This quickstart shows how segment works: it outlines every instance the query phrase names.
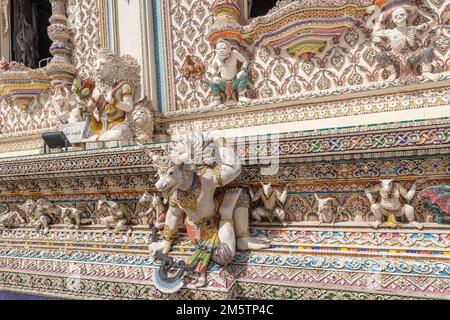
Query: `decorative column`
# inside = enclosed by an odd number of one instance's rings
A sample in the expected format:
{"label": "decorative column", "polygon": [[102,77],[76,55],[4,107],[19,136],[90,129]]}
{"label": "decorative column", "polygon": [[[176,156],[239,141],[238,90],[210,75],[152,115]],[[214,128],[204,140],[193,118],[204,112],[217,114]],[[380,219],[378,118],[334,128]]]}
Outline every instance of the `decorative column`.
{"label": "decorative column", "polygon": [[71,38],[71,32],[67,25],[66,4],[66,0],[50,0],[52,8],[52,15],[49,20],[51,24],[48,28],[48,33],[49,37],[53,42],[50,48],[50,51],[53,56],[50,62],[46,67],[47,74],[52,81],[52,85],[71,84],[76,77],[77,71],[71,60],[72,56],[72,51],[70,50],[68,45]]}
{"label": "decorative column", "polygon": [[219,39],[224,39],[232,43],[239,44],[243,41],[243,27],[239,22],[241,14],[241,11],[237,0],[218,0],[213,3],[212,10],[214,14],[214,22],[210,29],[209,36],[209,41],[214,45]]}

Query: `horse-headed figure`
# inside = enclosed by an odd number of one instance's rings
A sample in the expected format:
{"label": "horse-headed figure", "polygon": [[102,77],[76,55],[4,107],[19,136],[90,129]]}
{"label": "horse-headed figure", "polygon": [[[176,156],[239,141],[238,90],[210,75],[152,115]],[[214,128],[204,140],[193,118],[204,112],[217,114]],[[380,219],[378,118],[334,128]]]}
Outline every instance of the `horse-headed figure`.
{"label": "horse-headed figure", "polygon": [[142,219],[145,219],[146,223],[150,225],[154,225],[159,228],[164,226],[165,216],[164,212],[167,210],[160,196],[154,193],[150,194],[149,192],[145,192],[143,196],[139,200],[137,204],[137,216]]}
{"label": "horse-headed figure", "polygon": [[201,275],[206,275],[207,266],[211,260],[221,265],[226,265],[233,259],[236,249],[245,250],[255,250],[270,247],[266,241],[249,237],[249,216],[250,198],[247,192],[238,188],[220,188],[229,184],[241,174],[242,168],[240,159],[224,138],[216,137],[209,133],[193,133],[180,136],[164,149],[164,155],[153,154],[147,147],[142,147],[152,160],[160,178],[155,185],[169,203],[163,234],[163,241],[151,243],[150,250],[153,256],[158,252],[166,253],[170,251],[173,242],[177,235],[180,215],[184,212],[186,216],[186,227],[191,241],[195,242],[197,250],[187,261],[191,266],[195,266],[195,271]]}

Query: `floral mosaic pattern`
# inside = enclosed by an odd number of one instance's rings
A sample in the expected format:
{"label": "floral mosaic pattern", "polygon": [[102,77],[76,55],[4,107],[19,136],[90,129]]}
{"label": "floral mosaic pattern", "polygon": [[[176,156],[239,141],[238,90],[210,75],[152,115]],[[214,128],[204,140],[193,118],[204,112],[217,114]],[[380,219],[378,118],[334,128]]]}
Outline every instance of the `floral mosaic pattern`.
{"label": "floral mosaic pattern", "polygon": [[[313,61],[305,61],[291,57],[286,53],[277,54],[272,49],[246,47],[246,53],[252,62],[249,68],[253,94],[255,98],[265,98],[345,87],[381,82],[389,76],[375,62],[376,52],[371,44],[370,33],[366,28],[352,29],[330,46]],[[187,54],[201,57],[203,62],[208,66],[213,57],[213,51],[206,38],[207,31],[212,21],[212,13],[210,9],[214,1],[210,0],[193,1],[189,0],[172,0],[165,3],[166,27],[170,31],[167,40],[169,77],[171,86],[169,94],[171,98],[169,111],[196,109],[210,104],[210,94],[207,81],[188,82],[182,77],[181,67]],[[435,63],[438,70],[447,70],[450,66],[450,36],[445,25],[445,5],[441,2],[431,1],[422,4],[421,9],[432,17],[440,27],[434,36],[422,36],[420,45],[427,47],[432,46],[436,49]]]}

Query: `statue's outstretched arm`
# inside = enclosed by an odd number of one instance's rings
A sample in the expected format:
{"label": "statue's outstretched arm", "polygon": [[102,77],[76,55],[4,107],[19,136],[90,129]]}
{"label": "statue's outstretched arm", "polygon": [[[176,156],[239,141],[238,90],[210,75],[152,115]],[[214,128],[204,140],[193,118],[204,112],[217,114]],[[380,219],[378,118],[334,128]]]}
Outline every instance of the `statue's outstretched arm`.
{"label": "statue's outstretched arm", "polygon": [[372,194],[373,193],[377,192],[377,194],[380,190],[380,186],[379,185],[375,185],[370,187],[365,190],[365,194],[371,204],[374,204],[375,202],[375,201]]}
{"label": "statue's outstretched arm", "polygon": [[230,183],[237,178],[240,174],[242,170],[241,162],[239,157],[234,151],[232,147],[228,146],[224,138],[220,138],[217,142],[216,141],[221,164],[218,167],[218,171],[216,177],[217,181],[216,181],[219,186],[224,186]]}
{"label": "statue's outstretched arm", "polygon": [[384,21],[384,13],[381,13],[379,17],[374,26],[373,31],[373,38],[374,42],[379,42],[382,40],[379,38],[386,38],[386,35],[389,30],[383,30],[383,26],[382,21]]}
{"label": "statue's outstretched arm", "polygon": [[289,186],[287,185],[286,185],[282,193],[277,192],[277,197],[279,201],[283,204],[285,204],[287,200],[288,194],[288,190]]}
{"label": "statue's outstretched arm", "polygon": [[400,193],[404,199],[405,199],[409,202],[410,201],[414,198],[416,191],[416,184],[414,183],[409,191],[403,186],[400,186],[399,191],[400,189]]}

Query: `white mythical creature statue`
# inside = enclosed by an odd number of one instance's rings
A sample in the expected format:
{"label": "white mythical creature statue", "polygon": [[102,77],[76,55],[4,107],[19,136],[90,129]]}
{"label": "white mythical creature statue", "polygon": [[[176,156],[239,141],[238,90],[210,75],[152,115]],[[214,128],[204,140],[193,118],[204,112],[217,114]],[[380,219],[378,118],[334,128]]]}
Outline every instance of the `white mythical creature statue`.
{"label": "white mythical creature statue", "polygon": [[158,228],[164,227],[164,222],[160,222],[166,209],[161,197],[154,193],[150,194],[149,192],[145,192],[144,194],[138,202],[137,206],[138,208],[138,216],[142,218],[146,218],[149,225],[154,224]]}
{"label": "white mythical creature statue", "polygon": [[18,211],[13,211],[8,209],[3,213],[0,214],[0,228],[4,228],[9,229],[15,226],[20,225],[24,225],[26,224],[26,220],[24,216]]}
{"label": "white mythical creature statue", "polygon": [[[236,102],[236,91],[240,102],[247,102],[251,100],[246,97],[248,82],[248,68],[249,62],[247,58],[245,57],[226,40],[219,40],[216,45],[216,54],[208,71],[208,78],[213,97],[213,105],[216,106],[221,104],[221,95],[226,96],[226,102]],[[239,71],[238,66],[238,61],[242,64]]]}
{"label": "white mythical creature statue", "polygon": [[92,93],[88,95],[87,107],[87,111],[90,115],[92,136],[84,141],[86,142],[101,141],[121,141],[133,139],[133,133],[130,127],[128,116],[133,110],[135,105],[135,94],[138,90],[140,83],[140,66],[136,60],[129,55],[121,56],[113,53],[107,49],[101,49],[98,53],[94,64],[95,80],[95,87]]}
{"label": "white mythical creature statue", "polygon": [[66,225],[69,229],[73,228],[77,230],[81,228],[79,226],[88,224],[92,222],[92,219],[84,218],[83,219],[83,215],[82,211],[76,208],[64,206],[56,206],[60,209],[61,213],[61,214],[60,218],[62,223]]}
{"label": "white mythical creature statue", "polygon": [[266,241],[253,238],[249,236],[249,212],[250,200],[248,194],[244,190],[236,188],[216,192],[218,188],[226,186],[238,177],[242,170],[240,159],[224,138],[214,137],[208,133],[192,133],[187,135],[180,135],[176,142],[169,145],[165,155],[155,155],[147,147],[142,147],[152,160],[158,172],[159,179],[156,183],[156,187],[169,201],[169,207],[164,228],[162,241],[152,243],[149,250],[153,256],[159,253],[168,253],[177,235],[180,214],[186,213],[186,227],[192,241],[196,241],[196,252],[188,259],[187,264],[191,266],[199,277],[198,287],[206,284],[206,271],[211,260],[221,265],[226,265],[232,261],[237,247],[240,250],[259,250],[270,246]]}
{"label": "white mythical creature statue", "polygon": [[250,194],[252,201],[262,200],[262,206],[258,207],[252,211],[252,215],[256,222],[260,222],[264,219],[268,219],[272,223],[276,218],[283,223],[285,219],[286,213],[284,209],[288,195],[289,185],[286,185],[283,191],[280,191],[275,188],[273,188],[271,184],[262,184],[262,186],[255,194],[251,188],[250,190]]}
{"label": "white mythical creature statue", "polygon": [[[392,227],[396,227],[398,224],[398,219],[406,218],[408,222],[415,225],[419,229],[423,229],[423,226],[415,220],[415,211],[413,206],[409,204],[415,196],[416,190],[416,184],[413,184],[409,191],[399,183],[395,183],[392,179],[387,180],[381,180],[381,184],[366,189],[365,193],[371,204],[371,210],[376,219],[374,226],[376,228],[384,222],[383,226]],[[379,193],[380,197],[380,202],[377,203],[374,199],[372,193]]]}
{"label": "white mythical creature statue", "polygon": [[344,221],[343,217],[344,215],[347,217],[348,221],[352,221],[352,217],[348,212],[344,212],[335,198],[331,198],[331,197],[323,199],[319,198],[317,194],[314,194],[317,201],[318,207],[317,215],[319,219],[319,224],[325,223],[329,223],[333,225],[337,222]]}
{"label": "white mythical creature statue", "polygon": [[50,96],[47,102],[45,107],[49,112],[48,119],[51,124],[55,126],[62,124],[67,123],[69,117],[70,111],[70,106],[69,101],[70,93],[68,90],[66,91],[62,88],[58,90],[57,89],[54,95]]}
{"label": "white mythical creature statue", "polygon": [[144,143],[152,140],[155,126],[154,119],[154,113],[149,104],[148,104],[145,99],[137,102],[134,110],[131,117],[131,126],[133,130],[134,136],[134,140],[139,143]]}
{"label": "white mythical creature statue", "polygon": [[28,200],[22,205],[18,206],[24,213],[28,221],[29,225],[33,227],[37,230],[43,229],[44,233],[48,233],[50,225],[58,222],[58,218],[59,214],[58,209],[54,204],[47,200],[42,198],[35,201],[33,200]]}
{"label": "white mythical creature statue", "polygon": [[101,224],[105,225],[104,233],[111,230],[114,232],[128,231],[129,234],[133,230],[129,227],[131,220],[131,216],[128,210],[122,207],[119,203],[112,201],[107,201],[106,197],[102,197],[97,204],[97,211],[103,216],[100,219]]}
{"label": "white mythical creature statue", "polygon": [[[398,1],[385,1],[383,10],[375,24],[373,31],[373,40],[379,50],[378,59],[379,63],[390,72],[390,77],[386,80],[391,81],[395,80],[404,83],[413,83],[422,80],[438,81],[439,75],[433,74],[433,68],[432,64],[435,53],[433,48],[427,47],[418,47],[416,42],[418,33],[432,29],[434,21],[415,26],[408,26],[408,19],[417,12],[417,9],[410,0]],[[395,26],[393,29],[384,29],[383,25],[390,17]],[[421,78],[417,77],[418,65],[421,69]]]}

